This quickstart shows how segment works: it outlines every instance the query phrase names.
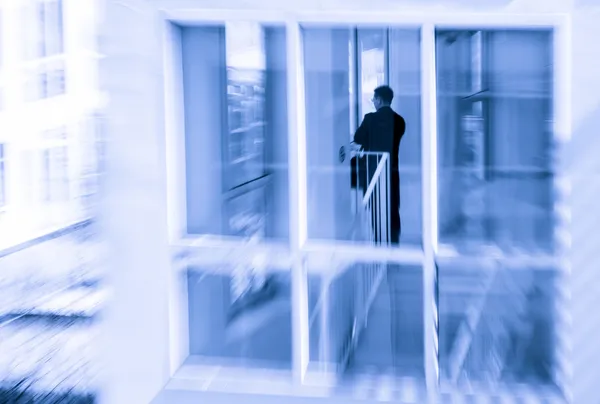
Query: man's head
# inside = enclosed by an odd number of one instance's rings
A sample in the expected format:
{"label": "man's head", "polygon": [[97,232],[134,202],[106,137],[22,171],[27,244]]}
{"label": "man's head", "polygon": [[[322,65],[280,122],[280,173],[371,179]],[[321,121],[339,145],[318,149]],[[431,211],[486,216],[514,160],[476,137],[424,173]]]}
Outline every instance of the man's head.
{"label": "man's head", "polygon": [[373,103],[376,109],[380,109],[381,107],[390,106],[392,102],[394,95],[393,91],[388,85],[383,85],[378,87],[374,90]]}

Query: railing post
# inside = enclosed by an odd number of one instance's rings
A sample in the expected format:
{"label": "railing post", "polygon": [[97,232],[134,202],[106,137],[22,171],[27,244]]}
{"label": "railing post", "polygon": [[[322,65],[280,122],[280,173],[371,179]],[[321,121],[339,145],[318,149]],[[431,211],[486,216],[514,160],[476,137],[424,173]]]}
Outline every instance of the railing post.
{"label": "railing post", "polygon": [[391,172],[391,157],[389,154],[386,163],[386,201],[387,205],[386,209],[387,215],[387,224],[388,244],[391,244],[392,237],[391,230],[391,209],[393,208],[391,205],[391,183],[392,179]]}

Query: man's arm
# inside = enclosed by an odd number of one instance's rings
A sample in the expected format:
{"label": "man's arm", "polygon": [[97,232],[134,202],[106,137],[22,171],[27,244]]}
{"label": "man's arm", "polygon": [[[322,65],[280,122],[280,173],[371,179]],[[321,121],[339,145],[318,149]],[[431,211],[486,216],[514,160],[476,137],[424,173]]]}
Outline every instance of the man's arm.
{"label": "man's arm", "polygon": [[368,127],[366,123],[370,115],[371,114],[366,114],[362,122],[357,130],[354,135],[354,140],[353,138],[354,143],[358,144],[364,147],[367,141],[368,137]]}

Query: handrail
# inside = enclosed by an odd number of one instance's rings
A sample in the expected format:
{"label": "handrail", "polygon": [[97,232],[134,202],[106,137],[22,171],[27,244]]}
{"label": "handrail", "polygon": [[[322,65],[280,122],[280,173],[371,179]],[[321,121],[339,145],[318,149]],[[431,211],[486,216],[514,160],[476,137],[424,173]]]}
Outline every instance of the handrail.
{"label": "handrail", "polygon": [[389,158],[389,153],[385,152],[381,153],[372,153],[375,154],[381,154],[382,156],[381,160],[380,160],[378,165],[368,186],[362,201],[364,207],[367,204],[370,197],[373,192],[380,175],[382,174],[383,170],[386,165],[386,162]]}
{"label": "handrail", "polygon": [[[366,262],[362,261],[343,264],[338,273],[333,277],[328,278],[318,299],[317,306],[310,319],[311,326],[316,320],[318,312],[321,312],[321,327],[323,334],[319,344],[321,360],[334,366],[337,372],[343,372],[356,348],[368,321],[370,311],[385,276],[386,263],[382,262]],[[357,151],[353,151],[349,154],[353,157],[377,157],[377,166],[372,174],[367,158],[366,168],[357,169],[356,192],[364,192],[361,198],[357,198],[357,209],[353,225],[353,231],[359,230],[361,234],[360,240],[368,245],[377,245],[384,241],[389,241],[390,230],[389,203],[390,192],[389,153]],[[350,316],[337,314],[351,312]],[[343,285],[332,286],[340,281]],[[369,183],[361,177],[366,175]],[[366,186],[366,190],[362,190],[361,185]],[[329,292],[334,295],[329,297]]]}

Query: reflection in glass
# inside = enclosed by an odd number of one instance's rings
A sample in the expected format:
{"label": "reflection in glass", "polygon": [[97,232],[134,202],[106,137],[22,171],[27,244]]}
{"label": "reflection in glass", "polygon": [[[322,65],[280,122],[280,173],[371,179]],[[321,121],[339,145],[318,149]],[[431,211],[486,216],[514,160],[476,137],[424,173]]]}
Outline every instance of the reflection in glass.
{"label": "reflection in glass", "polygon": [[[261,292],[249,295],[242,301],[232,298],[235,264],[222,263],[213,267],[207,266],[190,268],[186,274],[188,289],[190,345],[190,355],[204,358],[218,364],[223,362],[241,364],[248,366],[283,368],[291,368],[291,323],[290,278],[288,273],[268,268],[268,282]],[[256,260],[238,264],[254,265]]]}
{"label": "reflection in glass", "polygon": [[287,124],[286,34],[284,26],[262,26],[258,23],[241,21],[217,26],[198,26],[182,27],[183,100],[185,113],[185,142],[187,233],[253,238],[288,239],[288,227]]}
{"label": "reflection in glass", "polygon": [[[423,378],[423,307],[422,268],[416,265],[369,262],[327,262],[318,257],[308,259],[309,287],[310,358],[312,370],[334,372],[344,377],[341,382],[351,383],[365,374],[375,375],[402,376]],[[332,268],[324,273],[319,268]]]}
{"label": "reflection in glass", "polygon": [[258,23],[238,22],[232,23],[228,22],[225,28],[227,57],[227,87],[228,129],[227,147],[229,170],[227,177],[228,186],[230,189],[256,179],[265,173],[264,161],[265,121],[264,115],[266,67],[264,37],[263,29]]}
{"label": "reflection in glass", "polygon": [[[382,27],[378,28],[344,27],[303,27],[303,46],[307,144],[308,224],[308,238],[316,239],[356,241],[355,235],[361,231],[355,227],[360,221],[356,219],[360,205],[351,187],[352,182],[351,163],[352,154],[348,152],[348,138],[360,124],[365,114],[373,110],[372,99],[374,90],[379,84],[389,83],[395,91],[392,107],[407,120],[407,129],[402,141],[399,160],[402,228],[401,243],[421,243],[421,228],[420,119],[420,35],[418,30]],[[357,91],[353,91],[355,87],[352,78],[356,78]]]}
{"label": "reflection in glass", "polygon": [[547,31],[437,31],[438,124],[438,186],[440,243],[457,246],[472,245],[494,245],[504,249],[518,249],[532,251],[551,251],[553,247],[553,185],[554,173],[550,158],[553,146],[552,133],[547,123],[552,120],[552,79],[551,32]]}
{"label": "reflection in glass", "polygon": [[555,324],[557,312],[554,308],[565,303],[559,293],[559,284],[564,281],[560,269],[551,265],[545,267],[509,264],[490,259],[468,260],[458,258],[439,262],[439,336],[440,366],[442,379],[455,383],[470,382],[511,383],[524,383],[536,385],[552,385],[557,383],[553,376],[560,372],[557,351],[557,333],[565,330],[557,330]]}
{"label": "reflection in glass", "polygon": [[[265,237],[267,212],[266,193],[267,188],[262,185],[233,197],[226,202],[226,215],[229,219],[229,226],[230,234],[248,239],[246,248],[252,248]],[[240,304],[245,299],[251,296],[260,294],[266,286],[266,275],[264,266],[259,258],[249,265],[242,263],[236,266],[232,282],[232,299]]]}
{"label": "reflection in glass", "polygon": [[386,53],[387,45],[387,29],[357,29],[357,33],[359,50],[359,58],[360,62],[359,66],[361,79],[360,84],[361,91],[360,110],[359,116],[361,121],[367,113],[374,112],[375,108],[372,101],[374,88],[387,83],[389,79],[386,73],[387,57]]}

